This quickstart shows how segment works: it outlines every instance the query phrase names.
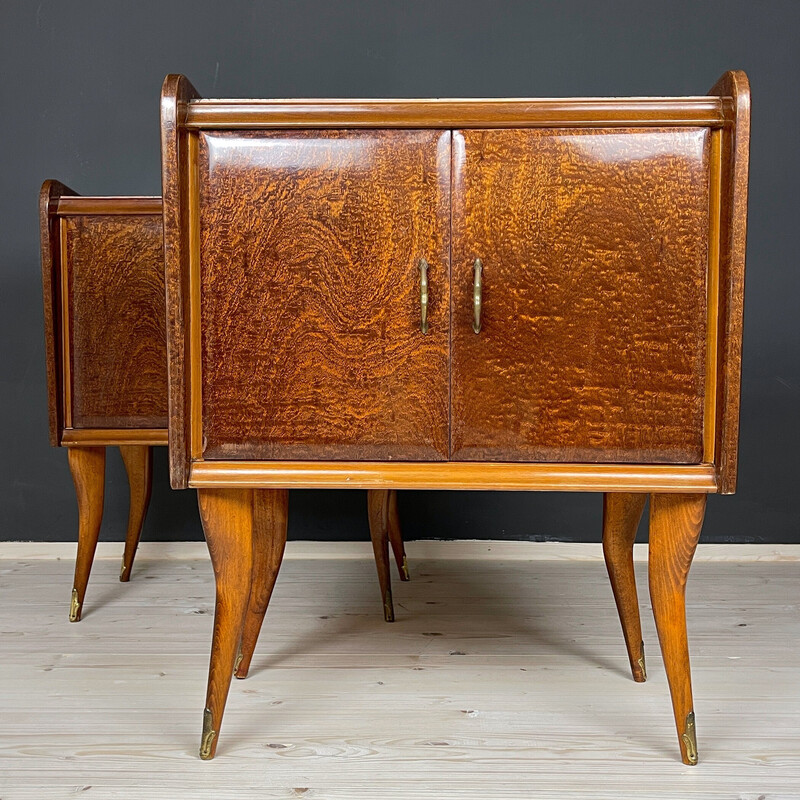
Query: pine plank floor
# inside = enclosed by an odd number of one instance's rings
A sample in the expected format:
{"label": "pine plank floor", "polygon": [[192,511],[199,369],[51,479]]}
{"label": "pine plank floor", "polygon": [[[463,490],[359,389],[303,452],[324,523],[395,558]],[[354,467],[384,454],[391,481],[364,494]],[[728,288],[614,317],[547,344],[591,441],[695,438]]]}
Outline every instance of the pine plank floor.
{"label": "pine plank floor", "polygon": [[208,560],[140,560],[129,585],[117,582],[118,559],[95,562],[82,623],[67,622],[71,560],[0,560],[0,799],[47,800],[53,798],[258,799],[499,798],[740,798],[744,800],[800,799],[800,576],[795,562],[696,562],[689,580],[688,602],[700,765],[691,769],[680,764],[666,682],[650,612],[644,564],[637,563],[649,680],[640,686],[630,679],[621,633],[602,561],[416,560],[410,543],[412,582],[394,582],[397,623],[384,624],[372,560],[289,559],[284,564],[249,677],[232,685],[216,760],[204,763],[197,758],[213,612],[213,580]]}

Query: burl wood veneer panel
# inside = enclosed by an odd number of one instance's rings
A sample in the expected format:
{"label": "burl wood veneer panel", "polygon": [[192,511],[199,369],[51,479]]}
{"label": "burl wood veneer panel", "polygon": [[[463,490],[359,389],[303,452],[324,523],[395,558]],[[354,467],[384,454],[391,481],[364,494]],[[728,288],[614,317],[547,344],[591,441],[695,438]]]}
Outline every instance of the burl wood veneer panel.
{"label": "burl wood veneer panel", "polygon": [[72,420],[74,428],[162,428],[167,426],[167,377],[162,219],[156,215],[86,215],[63,218],[70,310],[69,327],[72,386]]}
{"label": "burl wood veneer panel", "polygon": [[[452,458],[466,460],[698,463],[702,458],[706,336],[706,288],[709,224],[709,132],[705,129],[474,130],[453,133],[452,386]],[[473,259],[483,260],[483,329],[477,336],[471,329]]]}
{"label": "burl wood veneer panel", "polygon": [[[441,460],[448,456],[450,131],[375,130],[371,131],[201,133],[199,144],[199,271],[202,343],[202,451],[205,458],[264,459]],[[430,305],[428,334],[420,332],[420,258],[429,262]]]}

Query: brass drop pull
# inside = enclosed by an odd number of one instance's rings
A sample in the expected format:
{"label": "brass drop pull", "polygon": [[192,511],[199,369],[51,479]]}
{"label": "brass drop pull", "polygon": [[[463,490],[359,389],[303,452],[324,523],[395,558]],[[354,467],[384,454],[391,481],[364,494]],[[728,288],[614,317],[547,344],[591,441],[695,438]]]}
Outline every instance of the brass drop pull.
{"label": "brass drop pull", "polygon": [[421,318],[421,332],[426,335],[429,329],[428,320],[429,288],[428,290],[428,262],[424,259],[420,259],[419,263],[420,275],[420,296]]}
{"label": "brass drop pull", "polygon": [[473,301],[473,330],[475,334],[480,333],[481,329],[482,285],[482,263],[481,259],[475,259],[474,264]]}

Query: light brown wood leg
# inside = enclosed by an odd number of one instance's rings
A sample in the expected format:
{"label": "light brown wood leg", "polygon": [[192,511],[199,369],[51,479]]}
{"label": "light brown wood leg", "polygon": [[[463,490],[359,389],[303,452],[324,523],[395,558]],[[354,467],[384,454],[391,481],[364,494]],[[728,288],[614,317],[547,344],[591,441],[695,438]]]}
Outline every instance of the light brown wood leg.
{"label": "light brown wood leg", "polygon": [[200,489],[198,493],[198,504],[216,581],[216,603],[211,655],[200,751],[200,758],[206,760],[213,758],[217,746],[222,719],[241,637],[250,592],[252,568],[253,491],[248,489]]}
{"label": "light brown wood leg", "polygon": [[119,446],[119,448],[128,477],[130,492],[130,504],[125,546],[119,581],[126,582],[130,580],[131,572],[143,525],[149,504],[152,486],[152,447],[145,445]]}
{"label": "light brown wood leg", "polygon": [[389,490],[368,490],[368,511],[370,532],[378,574],[385,618],[386,622],[394,622],[394,617],[389,558],[388,518],[389,512]]}
{"label": "light brown wood leg", "polygon": [[683,764],[695,765],[698,761],[685,612],[685,590],[687,578],[702,526],[706,503],[706,494],[652,494],[650,504],[649,585],[654,615],[670,690]]}
{"label": "light brown wood leg", "polygon": [[397,503],[397,490],[389,490],[388,505],[388,537],[391,545],[401,581],[408,581],[410,578],[402,533],[400,525]]}
{"label": "light brown wood leg", "polygon": [[633,546],[638,526],[647,498],[647,494],[617,493],[606,493],[604,497],[603,520],[603,549],[605,561],[622,627],[634,681],[643,683],[646,679],[646,669],[633,558]]}
{"label": "light brown wood leg", "polygon": [[86,589],[94,557],[103,515],[106,447],[69,447],[68,452],[68,461],[76,491],[79,517],[78,546],[69,615],[70,622],[78,622],[81,618]]}
{"label": "light brown wood leg", "polygon": [[283,558],[287,536],[288,512],[288,489],[270,489],[254,490],[253,505],[253,558],[252,579],[247,612],[245,618],[240,648],[234,672],[235,677],[242,679],[246,677]]}

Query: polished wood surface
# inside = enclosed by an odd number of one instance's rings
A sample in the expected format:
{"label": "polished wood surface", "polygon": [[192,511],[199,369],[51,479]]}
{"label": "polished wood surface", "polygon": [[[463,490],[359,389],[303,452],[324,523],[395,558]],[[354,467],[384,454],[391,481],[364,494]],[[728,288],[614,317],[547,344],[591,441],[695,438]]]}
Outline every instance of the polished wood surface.
{"label": "polished wood surface", "polygon": [[706,495],[670,495],[652,494],[650,502],[649,578],[650,596],[665,668],[669,684],[682,759],[685,764],[696,764],[698,760],[686,624],[685,603],[686,582],[702,527],[706,504]]}
{"label": "polished wood surface", "polygon": [[152,447],[144,445],[124,445],[119,447],[128,478],[130,493],[129,515],[122,563],[119,580],[126,583],[130,580],[133,564],[150,500],[152,488],[152,476],[153,454]]}
{"label": "polished wood surface", "polygon": [[750,90],[748,78],[743,71],[728,71],[709,92],[721,98],[732,121],[722,132],[721,156],[720,261],[720,290],[719,294],[720,316],[718,357],[716,459],[718,467],[720,494],[735,493],[737,476],[742,340],[747,214],[750,134]]}
{"label": "polished wood surface", "polygon": [[639,523],[647,500],[646,494],[608,492],[604,494],[602,540],[604,557],[623,631],[624,638],[634,681],[643,683],[646,679],[646,666],[633,559],[633,548]]}
{"label": "polished wood surface", "polygon": [[167,423],[166,402],[167,392],[162,223],[158,215],[82,215],[61,218],[66,264],[62,266],[68,286],[68,319],[71,386],[72,427],[79,428],[165,428]]}
{"label": "polished wood surface", "polygon": [[253,560],[253,491],[248,489],[216,489],[198,491],[199,510],[214,571],[216,586],[214,625],[200,755],[203,760],[213,758],[219,739],[220,727],[238,652],[250,595]]}
{"label": "polished wood surface", "polygon": [[252,576],[247,610],[234,675],[240,679],[247,677],[266,611],[269,604],[281,564],[287,539],[288,509],[289,502],[288,490],[257,490],[253,492],[252,546],[253,556]]}
{"label": "polished wood surface", "polygon": [[107,445],[132,446],[145,444],[155,446],[166,446],[168,442],[168,433],[167,429],[149,428],[136,429],[132,428],[99,428],[77,429],[69,428],[62,431],[60,443],[63,446],[87,446]]}
{"label": "polished wood surface", "polygon": [[[201,134],[199,145],[199,236],[202,337],[202,454],[204,459],[446,459],[448,452],[449,233],[450,135],[436,130],[267,134],[227,133]],[[428,261],[430,286],[429,333],[420,332],[420,260]]]}
{"label": "polished wood surface", "polygon": [[[738,412],[731,395],[738,388],[737,259],[743,258],[743,234],[727,235],[743,217],[741,178],[747,171],[734,134],[749,112],[741,79],[729,75],[709,97],[491,101],[204,101],[183,77],[171,75],[162,90],[162,171],[168,306],[171,482],[176,489],[195,485],[203,496],[227,499],[208,513],[210,530],[234,526],[213,558],[242,562],[246,513],[228,513],[249,491],[301,487],[367,487],[370,525],[387,619],[392,616],[388,549],[393,489],[404,488],[556,490],[651,495],[651,592],[686,763],[697,763],[682,593],[708,492],[718,491]],[[645,677],[630,553],[642,499],[607,498],[604,524],[609,566],[635,676]],[[223,707],[243,586],[237,584],[235,604],[221,610],[212,659],[205,757],[210,757]],[[433,361],[419,361],[405,374],[397,348],[410,357],[443,328]],[[430,263],[431,329],[424,332],[425,283],[414,281],[421,257]],[[436,256],[415,252],[418,241],[435,242]],[[475,259],[482,260],[482,288],[473,276]]]}
{"label": "polished wood surface", "polygon": [[42,267],[51,444],[90,445],[162,444],[166,442],[166,349],[161,201],[158,197],[81,197],[57,181],[44,181],[40,195],[40,223],[42,234]]}
{"label": "polished wood surface", "polygon": [[[188,239],[189,227],[187,194],[189,179],[185,162],[188,149],[187,134],[180,128],[185,122],[187,102],[198,93],[185,77],[178,75],[167,75],[162,88],[160,113],[161,129],[164,257],[167,304],[167,335],[170,478],[173,488],[187,488],[190,438],[189,433],[190,419],[188,382],[189,376],[189,364],[192,354],[188,347],[189,330],[188,303]],[[199,353],[194,357],[199,361]]]}
{"label": "polished wood surface", "polygon": [[[238,100],[192,99],[182,105],[183,123],[187,129],[294,128],[298,129],[417,128],[488,128],[570,127],[689,126],[722,127],[728,119],[724,102],[716,96],[667,98],[571,98],[383,100],[333,99],[315,100]],[[167,76],[174,87],[182,76]]]}
{"label": "polished wood surface", "polygon": [[76,492],[79,520],[78,545],[69,616],[71,622],[80,622],[86,589],[93,561],[103,515],[106,451],[104,447],[85,447],[83,448],[69,448],[68,453],[68,461]]}
{"label": "polished wood surface", "polygon": [[410,577],[405,550],[404,541],[399,516],[397,494],[397,490],[391,489],[388,492],[388,512],[387,516],[388,534],[389,542],[391,546],[394,556],[399,575],[401,581],[409,581]]}
{"label": "polished wood surface", "polygon": [[298,462],[264,461],[259,462],[203,461],[192,464],[189,485],[196,488],[243,486],[269,486],[285,488],[323,488],[484,490],[488,489],[546,491],[713,492],[717,489],[714,465],[530,464],[521,463],[431,462]]}
{"label": "polished wood surface", "polygon": [[385,490],[372,490],[367,493],[367,501],[370,532],[374,555],[378,573],[384,617],[387,622],[394,622],[395,618],[394,612],[389,557],[388,517],[389,513],[389,492]]}
{"label": "polished wood surface", "polygon": [[62,319],[60,275],[60,226],[56,211],[61,198],[75,193],[59,181],[45,180],[41,188],[39,198],[39,208],[41,267],[42,276],[46,366],[47,373],[49,436],[51,446],[58,446],[61,432],[64,425],[63,392],[63,367],[61,359],[61,333]]}
{"label": "polished wood surface", "polygon": [[[653,463],[700,463],[702,456],[709,183],[708,178],[709,131],[699,129],[455,131],[453,140],[452,385],[452,459],[480,460]],[[482,330],[472,332],[474,259],[483,261]]]}

